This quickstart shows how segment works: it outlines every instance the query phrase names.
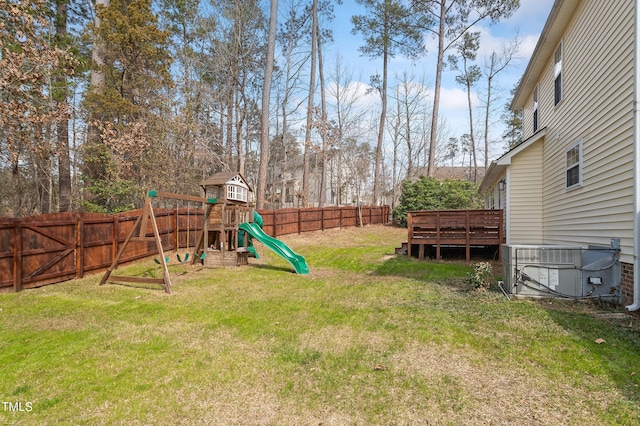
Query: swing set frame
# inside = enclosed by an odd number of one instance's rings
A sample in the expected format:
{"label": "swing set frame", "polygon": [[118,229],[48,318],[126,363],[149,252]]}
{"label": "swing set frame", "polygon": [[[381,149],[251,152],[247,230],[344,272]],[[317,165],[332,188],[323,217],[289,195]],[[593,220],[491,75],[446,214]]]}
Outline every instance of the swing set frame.
{"label": "swing set frame", "polygon": [[[161,285],[167,294],[172,294],[172,288],[171,281],[163,248],[158,226],[152,204],[152,200],[156,198],[172,199],[190,202],[198,202],[207,204],[204,220],[206,221],[212,210],[213,206],[217,203],[216,199],[193,196],[160,191],[150,190],[147,194],[142,212],[137,219],[122,245],[120,247],[112,263],[106,271],[99,284],[100,286],[104,285],[107,281],[129,283],[136,283],[157,284]],[[151,241],[155,242],[160,259],[156,261],[162,266],[163,278],[152,278],[135,276],[111,275],[113,271],[117,269],[120,260],[126,248],[130,242],[148,242]],[[152,237],[147,235],[147,228],[150,221],[153,233]],[[202,244],[204,229],[196,242],[196,251],[198,244]],[[195,251],[192,259],[195,260]]]}

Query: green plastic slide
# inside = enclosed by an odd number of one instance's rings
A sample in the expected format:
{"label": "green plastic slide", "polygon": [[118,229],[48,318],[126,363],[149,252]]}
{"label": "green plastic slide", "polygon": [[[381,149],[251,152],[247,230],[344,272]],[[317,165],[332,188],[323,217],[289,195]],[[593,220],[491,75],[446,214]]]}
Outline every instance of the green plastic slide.
{"label": "green plastic slide", "polygon": [[308,274],[309,272],[308,266],[304,257],[295,253],[291,248],[281,241],[274,238],[265,233],[257,223],[244,223],[239,225],[239,229],[244,231],[290,263],[298,274]]}

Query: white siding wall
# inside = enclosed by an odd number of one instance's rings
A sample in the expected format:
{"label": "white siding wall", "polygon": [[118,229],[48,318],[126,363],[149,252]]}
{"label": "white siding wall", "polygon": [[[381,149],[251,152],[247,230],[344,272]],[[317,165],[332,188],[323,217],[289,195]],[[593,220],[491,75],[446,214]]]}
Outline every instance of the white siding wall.
{"label": "white siding wall", "polygon": [[543,141],[538,141],[511,159],[509,174],[510,197],[508,211],[510,217],[508,242],[512,244],[543,243],[543,238],[542,179],[542,167]]}
{"label": "white siding wall", "polygon": [[[543,189],[542,233],[545,243],[576,244],[584,246],[591,244],[608,245],[612,237],[621,238],[623,255],[621,261],[630,262],[633,249],[633,218],[632,213],[633,191],[633,88],[634,2],[630,0],[603,1],[585,0],[578,7],[563,36],[563,100],[554,107],[553,56],[549,57],[545,70],[539,80],[539,128],[547,127],[543,156]],[[565,186],[565,151],[579,139],[583,139],[583,182],[581,187],[566,191]],[[532,132],[532,97],[525,108],[525,137]],[[513,182],[511,198],[520,192]],[[515,213],[512,209],[512,233],[518,233],[514,227]],[[519,166],[512,163],[511,174]]]}
{"label": "white siding wall", "polygon": [[[533,104],[534,106],[533,97],[533,93],[531,93],[527,99],[523,112],[523,140],[528,139],[533,133]],[[540,112],[541,112],[540,99],[538,105],[538,129],[542,129],[544,126],[544,122],[541,121]]]}

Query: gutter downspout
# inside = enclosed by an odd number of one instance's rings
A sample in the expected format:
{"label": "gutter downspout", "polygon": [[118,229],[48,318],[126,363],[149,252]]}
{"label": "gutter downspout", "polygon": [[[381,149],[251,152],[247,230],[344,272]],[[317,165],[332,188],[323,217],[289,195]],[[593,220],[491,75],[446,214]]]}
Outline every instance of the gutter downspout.
{"label": "gutter downspout", "polygon": [[633,120],[633,137],[634,151],[633,155],[634,167],[633,171],[634,175],[633,218],[634,222],[633,229],[633,281],[633,304],[625,307],[628,311],[635,311],[640,309],[640,92],[640,0],[634,0],[634,79]]}
{"label": "gutter downspout", "polygon": [[505,228],[506,238],[505,237],[506,244],[511,244],[511,194],[511,179],[510,175],[511,169],[510,165],[506,168],[505,179],[505,204],[503,208],[506,216],[505,224]]}

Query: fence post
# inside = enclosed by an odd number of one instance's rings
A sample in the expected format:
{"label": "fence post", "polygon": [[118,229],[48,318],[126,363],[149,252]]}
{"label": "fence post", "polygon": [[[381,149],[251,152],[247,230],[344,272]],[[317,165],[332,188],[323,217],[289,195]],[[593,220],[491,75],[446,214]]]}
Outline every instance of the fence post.
{"label": "fence post", "polygon": [[273,233],[273,238],[277,238],[277,232],[278,214],[278,210],[274,210],[273,219],[273,228],[274,226]]}
{"label": "fence post", "polygon": [[117,253],[118,237],[118,229],[119,217],[115,214],[112,219],[112,249],[111,258],[109,263],[111,263],[115,258]]}
{"label": "fence post", "polygon": [[470,211],[466,209],[465,222],[466,246],[466,261],[469,262],[470,260]]}
{"label": "fence post", "polygon": [[298,234],[301,234],[301,223],[302,209],[300,208],[298,208]]}
{"label": "fence post", "polygon": [[84,278],[84,243],[83,245],[84,237],[84,217],[82,213],[78,213],[76,216],[76,256],[76,278]]}
{"label": "fence post", "polygon": [[14,221],[14,228],[13,226],[14,234],[14,291],[18,292],[22,290],[22,249],[21,226],[20,219],[15,218]]}

